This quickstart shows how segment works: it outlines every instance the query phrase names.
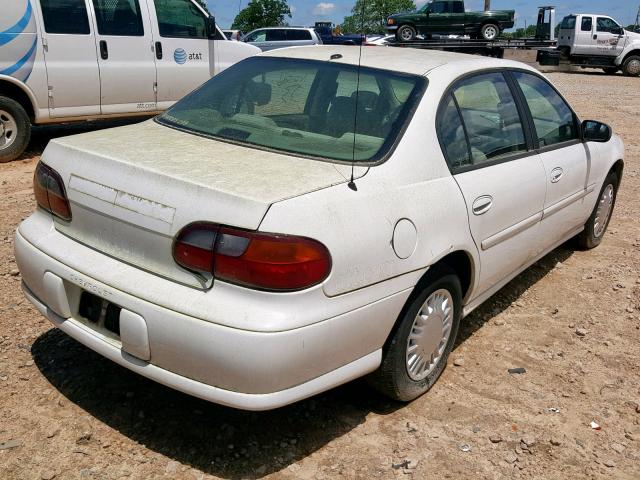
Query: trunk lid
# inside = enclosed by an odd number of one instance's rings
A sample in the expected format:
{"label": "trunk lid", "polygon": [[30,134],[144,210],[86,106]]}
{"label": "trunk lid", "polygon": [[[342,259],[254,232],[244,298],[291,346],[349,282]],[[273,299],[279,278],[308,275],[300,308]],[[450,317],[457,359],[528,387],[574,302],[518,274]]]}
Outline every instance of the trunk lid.
{"label": "trunk lid", "polygon": [[73,220],[67,223],[55,218],[55,228],[66,235],[97,250],[143,269],[187,285],[203,288],[211,286],[211,279],[199,277],[179,267],[172,258],[173,238],[184,226],[195,221],[208,221],[253,230],[257,229],[271,204],[280,201],[348,181],[333,164],[229,144],[178,131],[149,120],[140,124],[104,130],[57,139],[50,142],[42,157],[42,161],[58,171],[64,180],[71,206]]}

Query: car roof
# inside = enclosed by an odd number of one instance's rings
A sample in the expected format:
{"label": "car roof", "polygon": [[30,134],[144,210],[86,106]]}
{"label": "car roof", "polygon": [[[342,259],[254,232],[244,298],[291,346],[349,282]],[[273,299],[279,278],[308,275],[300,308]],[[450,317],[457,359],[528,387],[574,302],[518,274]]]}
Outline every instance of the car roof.
{"label": "car roof", "polygon": [[[380,69],[417,75],[425,75],[429,72],[441,66],[452,66],[458,74],[462,74],[478,70],[496,68],[518,68],[536,71],[532,67],[520,62],[458,53],[421,49],[394,47],[368,46],[361,48],[353,46],[329,45],[294,47],[273,50],[259,54],[259,56],[328,61],[339,63]],[[340,54],[340,58],[330,58]]]}
{"label": "car roof", "polygon": [[306,27],[286,26],[282,26],[278,27],[266,27],[258,28],[252,31],[265,30],[283,30],[281,29],[288,30],[314,30],[314,27]]}

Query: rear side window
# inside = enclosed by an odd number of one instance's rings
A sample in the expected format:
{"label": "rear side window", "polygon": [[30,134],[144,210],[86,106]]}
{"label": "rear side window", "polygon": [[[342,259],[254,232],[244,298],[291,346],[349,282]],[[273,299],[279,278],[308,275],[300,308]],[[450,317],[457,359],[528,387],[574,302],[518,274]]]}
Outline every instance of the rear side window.
{"label": "rear side window", "polygon": [[514,72],[514,76],[523,93],[532,115],[537,137],[541,147],[553,145],[578,139],[579,133],[575,117],[572,111],[562,98],[546,81],[535,75],[521,72]]}
{"label": "rear side window", "polygon": [[309,31],[305,30],[291,30],[287,31],[287,39],[290,40],[294,41],[307,40],[311,40],[311,34]]}
{"label": "rear side window", "polygon": [[207,29],[207,20],[200,10],[188,0],[154,0],[159,27],[160,36],[170,38],[196,38],[203,39],[208,38]]}
{"label": "rear side window", "polygon": [[93,0],[96,16],[99,35],[124,36],[143,36],[144,32],[140,7],[137,0]]}
{"label": "rear side window", "polygon": [[449,13],[449,2],[436,2],[432,3],[429,9],[430,13]]}
{"label": "rear side window", "polygon": [[592,30],[593,25],[593,21],[592,17],[584,17],[582,18],[581,27],[581,31],[586,31],[591,32]]}
{"label": "rear side window", "polygon": [[270,42],[271,41],[284,41],[287,39],[285,30],[278,29],[276,30],[267,30],[266,33],[266,41]]}
{"label": "rear side window", "polygon": [[563,19],[560,29],[567,29],[571,30],[575,29],[576,23],[576,16],[568,16]]}
{"label": "rear side window", "polygon": [[445,100],[445,105],[438,118],[437,128],[441,145],[450,168],[455,171],[459,168],[471,165],[469,150],[469,146],[457,105],[452,95],[449,95]]}
{"label": "rear side window", "polygon": [[502,73],[490,73],[475,76],[461,81],[454,88],[452,94],[458,106],[469,144],[470,155],[467,166],[476,166],[528,151],[523,125],[513,95]]}
{"label": "rear side window", "polygon": [[74,34],[85,35],[90,33],[90,29],[88,19],[85,0],[40,0],[45,30],[48,34]]}

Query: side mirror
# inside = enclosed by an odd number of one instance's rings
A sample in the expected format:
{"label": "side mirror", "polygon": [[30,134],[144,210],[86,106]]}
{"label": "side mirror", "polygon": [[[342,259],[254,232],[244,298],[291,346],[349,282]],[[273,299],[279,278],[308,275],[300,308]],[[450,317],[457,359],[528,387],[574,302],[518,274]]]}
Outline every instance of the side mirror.
{"label": "side mirror", "polygon": [[587,120],[582,123],[582,132],[583,140],[586,141],[606,143],[611,139],[613,133],[611,127],[603,123],[591,120]]}

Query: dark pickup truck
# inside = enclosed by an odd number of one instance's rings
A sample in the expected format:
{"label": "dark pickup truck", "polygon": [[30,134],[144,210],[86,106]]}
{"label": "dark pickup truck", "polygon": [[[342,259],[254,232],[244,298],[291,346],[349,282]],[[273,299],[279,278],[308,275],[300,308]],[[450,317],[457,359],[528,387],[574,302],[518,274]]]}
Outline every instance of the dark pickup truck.
{"label": "dark pickup truck", "polygon": [[391,33],[395,33],[398,42],[408,42],[416,39],[416,35],[423,35],[427,37],[434,35],[468,35],[475,39],[481,39],[489,41],[497,39],[503,30],[514,26],[515,16],[515,10],[494,10],[479,12],[466,12],[464,2],[460,0],[433,0],[424,5],[421,9],[414,12],[399,13],[389,16],[387,22],[387,30]]}
{"label": "dark pickup truck", "polygon": [[364,39],[363,35],[356,34],[334,35],[333,30],[333,24],[329,22],[316,22],[314,28],[316,32],[320,37],[324,45],[325,44],[348,45],[361,45]]}

